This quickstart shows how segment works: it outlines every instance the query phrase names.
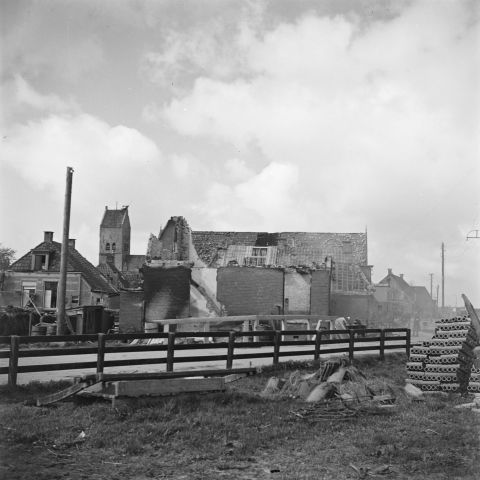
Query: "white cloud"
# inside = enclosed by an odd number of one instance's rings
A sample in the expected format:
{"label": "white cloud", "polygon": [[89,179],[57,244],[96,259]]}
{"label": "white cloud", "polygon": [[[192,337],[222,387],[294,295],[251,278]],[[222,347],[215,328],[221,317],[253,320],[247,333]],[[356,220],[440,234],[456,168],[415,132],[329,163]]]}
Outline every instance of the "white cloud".
{"label": "white cloud", "polygon": [[36,91],[22,76],[17,74],[14,78],[15,98],[18,103],[41,111],[62,112],[78,110],[78,105],[73,100],[67,101],[52,93],[46,94],[42,94]]}
{"label": "white cloud", "polygon": [[238,158],[229,158],[225,163],[225,168],[227,177],[233,181],[244,181],[254,175],[254,171],[247,165],[246,161]]}
{"label": "white cloud", "polygon": [[[122,125],[112,126],[103,121],[88,114],[69,115],[49,115],[28,123],[14,125],[2,132],[3,140],[0,144],[0,154],[3,172],[2,189],[8,191],[8,202],[1,206],[2,227],[9,231],[11,242],[19,252],[26,251],[38,242],[42,231],[51,229],[60,234],[64,199],[66,166],[73,167],[72,209],[71,236],[79,239],[79,250],[94,262],[98,254],[98,226],[104,205],[114,206],[117,201],[122,205],[145,195],[145,189],[150,189],[163,180],[159,173],[163,162],[161,153],[155,143],[136,130]],[[25,217],[29,229],[18,228],[16,216],[11,210],[12,206]],[[4,181],[7,177],[20,179],[15,189]],[[86,231],[90,232],[88,238],[83,238]]]}
{"label": "white cloud", "polygon": [[[454,226],[467,221],[479,199],[479,180],[478,147],[480,99],[478,68],[480,64],[478,24],[471,21],[466,2],[426,2],[413,2],[395,18],[373,22],[366,27],[343,17],[325,18],[309,13],[295,23],[278,24],[261,38],[251,35],[243,36],[241,52],[246,61],[242,77],[231,81],[212,75],[199,76],[190,90],[180,94],[164,108],[163,117],[179,134],[201,139],[216,140],[246,148],[253,141],[271,165],[291,165],[295,167],[297,188],[286,188],[281,194],[275,191],[275,182],[261,182],[267,175],[265,171],[250,183],[252,190],[240,185],[230,191],[217,187],[214,200],[231,195],[244,205],[246,217],[263,190],[260,184],[273,188],[272,195],[289,205],[297,203],[304,229],[361,231],[368,224],[373,235],[383,239],[371,255],[381,272],[389,264],[404,264],[405,274],[410,269],[417,280],[423,276],[420,265],[438,270],[438,255],[431,252],[441,238],[452,245],[464,240]],[[270,215],[276,229],[284,229],[294,218],[298,226],[299,220],[287,207],[285,215]],[[412,252],[430,260],[415,263]],[[475,279],[474,268],[466,266],[469,275]],[[478,254],[470,263],[480,267]]]}
{"label": "white cloud", "polygon": [[295,202],[293,193],[297,190],[298,171],[297,166],[272,162],[259,172],[246,180],[231,186],[218,182],[214,182],[207,188],[205,200],[197,205],[195,210],[206,218],[212,229],[227,229],[274,230],[281,220],[286,217],[292,219],[296,216],[302,218],[302,213],[298,211],[298,206]]}

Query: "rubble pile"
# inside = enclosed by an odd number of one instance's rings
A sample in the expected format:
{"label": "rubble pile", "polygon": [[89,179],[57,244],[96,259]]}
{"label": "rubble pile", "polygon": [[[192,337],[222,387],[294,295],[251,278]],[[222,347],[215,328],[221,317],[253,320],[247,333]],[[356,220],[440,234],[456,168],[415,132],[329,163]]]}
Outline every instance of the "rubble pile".
{"label": "rubble pile", "polygon": [[267,382],[261,396],[269,399],[294,398],[302,399],[311,405],[301,410],[291,413],[300,418],[307,418],[311,421],[315,419],[348,418],[361,414],[385,414],[394,412],[396,399],[392,387],[385,382],[377,379],[368,379],[355,367],[342,359],[325,362],[315,373],[303,374],[297,370],[285,378],[271,377]]}
{"label": "rubble pile", "polygon": [[[438,320],[436,322],[435,333],[431,340],[423,341],[421,346],[416,346],[411,349],[411,354],[406,366],[408,373],[408,382],[424,391],[465,392],[470,389],[469,382],[472,373],[473,349],[478,343],[477,333],[473,327],[470,318],[464,316]],[[478,372],[475,368],[475,376]],[[478,373],[480,374],[480,367]]]}

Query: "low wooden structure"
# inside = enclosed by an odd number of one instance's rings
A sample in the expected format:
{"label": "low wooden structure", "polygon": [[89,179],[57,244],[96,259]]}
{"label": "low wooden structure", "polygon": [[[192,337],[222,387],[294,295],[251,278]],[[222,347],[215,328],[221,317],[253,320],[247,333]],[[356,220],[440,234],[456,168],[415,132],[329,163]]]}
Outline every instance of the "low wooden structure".
{"label": "low wooden structure", "polygon": [[[166,372],[173,372],[175,365],[191,363],[201,366],[211,362],[225,362],[226,370],[232,370],[235,361],[271,358],[274,365],[278,364],[281,358],[302,357],[318,360],[323,354],[347,354],[349,358],[353,359],[355,352],[378,352],[382,360],[386,350],[404,349],[408,356],[410,351],[410,329],[404,328],[396,329],[365,329],[366,338],[359,338],[353,330],[343,332],[343,338],[330,338],[337,330],[282,330],[246,331],[172,332],[120,334],[73,335],[55,336],[20,336],[0,337],[0,343],[9,344],[9,348],[0,352],[0,358],[8,358],[9,367],[0,367],[0,375],[7,374],[9,385],[16,385],[18,373],[82,369],[94,369],[98,374],[111,367],[130,367],[142,365],[162,366]],[[19,364],[19,360],[25,358],[60,356],[72,357],[87,354],[96,354],[96,361],[58,361],[51,363]],[[196,344],[185,341],[193,338],[220,339],[220,342]],[[112,359],[107,357],[114,353],[134,353],[134,358]],[[53,348],[48,346],[49,342],[59,343],[63,342],[76,343],[74,346]],[[163,339],[164,343],[145,344],[143,341],[149,339]],[[306,335],[306,340],[282,339],[283,336],[293,337]],[[147,358],[142,356],[142,352],[155,352],[159,354]],[[193,355],[178,355],[178,351],[191,350]],[[36,348],[19,348],[29,344],[37,344]],[[268,316],[282,321],[285,316]],[[231,317],[218,317],[219,322]],[[254,341],[241,341],[246,337]],[[140,340],[134,344],[125,343]],[[271,347],[267,349],[261,349],[257,347]],[[201,354],[206,350],[210,351],[205,354]],[[256,341],[259,336],[261,341]]]}

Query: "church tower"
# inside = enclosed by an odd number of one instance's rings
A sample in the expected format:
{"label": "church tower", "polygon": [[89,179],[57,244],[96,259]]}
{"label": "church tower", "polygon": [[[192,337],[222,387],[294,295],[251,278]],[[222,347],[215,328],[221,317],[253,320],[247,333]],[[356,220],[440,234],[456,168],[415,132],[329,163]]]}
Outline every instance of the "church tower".
{"label": "church tower", "polygon": [[103,218],[100,227],[99,264],[103,264],[107,263],[112,264],[120,271],[126,269],[127,260],[130,253],[130,240],[131,230],[128,212],[128,206],[125,206],[120,209],[110,209],[106,206]]}

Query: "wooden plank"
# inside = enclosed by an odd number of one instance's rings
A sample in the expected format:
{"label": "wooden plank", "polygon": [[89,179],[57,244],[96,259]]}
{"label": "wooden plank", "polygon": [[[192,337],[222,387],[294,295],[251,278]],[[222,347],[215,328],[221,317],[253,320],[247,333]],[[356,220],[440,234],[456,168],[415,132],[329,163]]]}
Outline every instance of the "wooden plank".
{"label": "wooden plank", "polygon": [[121,396],[135,397],[144,396],[159,396],[190,392],[225,391],[225,381],[223,377],[213,377],[211,378],[181,378],[154,380],[142,380],[120,381],[114,382],[115,388],[115,396]]}
{"label": "wooden plank", "polygon": [[384,352],[385,348],[385,332],[383,329],[380,334],[380,344],[379,348],[380,354],[380,360],[382,360],[382,362],[385,358]]}
{"label": "wooden plank", "polygon": [[60,391],[37,399],[36,402],[36,406],[43,406],[52,404],[61,400],[63,400],[83,390],[92,385],[92,382],[87,381],[83,382],[77,383],[69,387]]}
{"label": "wooden plank", "polygon": [[277,365],[279,363],[280,347],[282,343],[282,336],[280,331],[277,330],[275,331],[274,342],[273,365]]}
{"label": "wooden plank", "polygon": [[317,330],[315,336],[315,344],[314,361],[315,361],[319,360],[320,356],[320,350],[322,342],[322,332],[319,330]]}
{"label": "wooden plank", "polygon": [[[241,323],[245,321],[253,321],[258,320],[265,321],[278,319],[283,320],[311,319],[312,321],[325,319],[326,315],[293,314],[289,315],[244,315],[236,316],[214,317],[193,317],[168,319],[150,320],[148,321],[161,325],[176,324],[188,322],[191,323],[212,323],[217,324],[237,322]],[[330,318],[336,318],[335,316]]]}
{"label": "wooden plank", "polygon": [[19,337],[16,335],[12,335],[10,342],[10,355],[9,362],[8,381],[8,385],[12,386],[16,386],[17,380],[18,367],[19,349]]}
{"label": "wooden plank", "polygon": [[355,337],[355,332],[351,330],[349,332],[349,360],[352,361],[353,361],[354,357]]}
{"label": "wooden plank", "polygon": [[97,374],[99,373],[103,373],[105,357],[105,335],[102,333],[98,333],[98,340],[97,361]]}
{"label": "wooden plank", "polygon": [[172,332],[168,334],[168,343],[167,356],[166,367],[167,371],[173,371],[174,362],[175,340],[175,332]]}
{"label": "wooden plank", "polygon": [[233,360],[235,344],[235,339],[236,333],[235,331],[231,331],[230,333],[229,331],[229,339],[228,344],[227,355],[226,368],[231,371],[233,364]]}
{"label": "wooden plank", "polygon": [[209,369],[186,371],[164,372],[146,373],[120,373],[104,374],[100,377],[104,382],[108,382],[122,380],[160,379],[171,378],[180,378],[197,376],[202,377],[207,376],[211,377],[216,376],[225,376],[225,374],[232,372],[231,375],[240,374],[246,374],[246,375],[255,373],[259,370],[254,367],[247,367],[243,368],[236,368],[229,371],[222,369]]}
{"label": "wooden plank", "polygon": [[238,374],[231,374],[224,377],[223,376],[225,383],[230,383],[242,379],[240,378],[244,378],[248,375],[246,373],[240,374],[236,373]]}

